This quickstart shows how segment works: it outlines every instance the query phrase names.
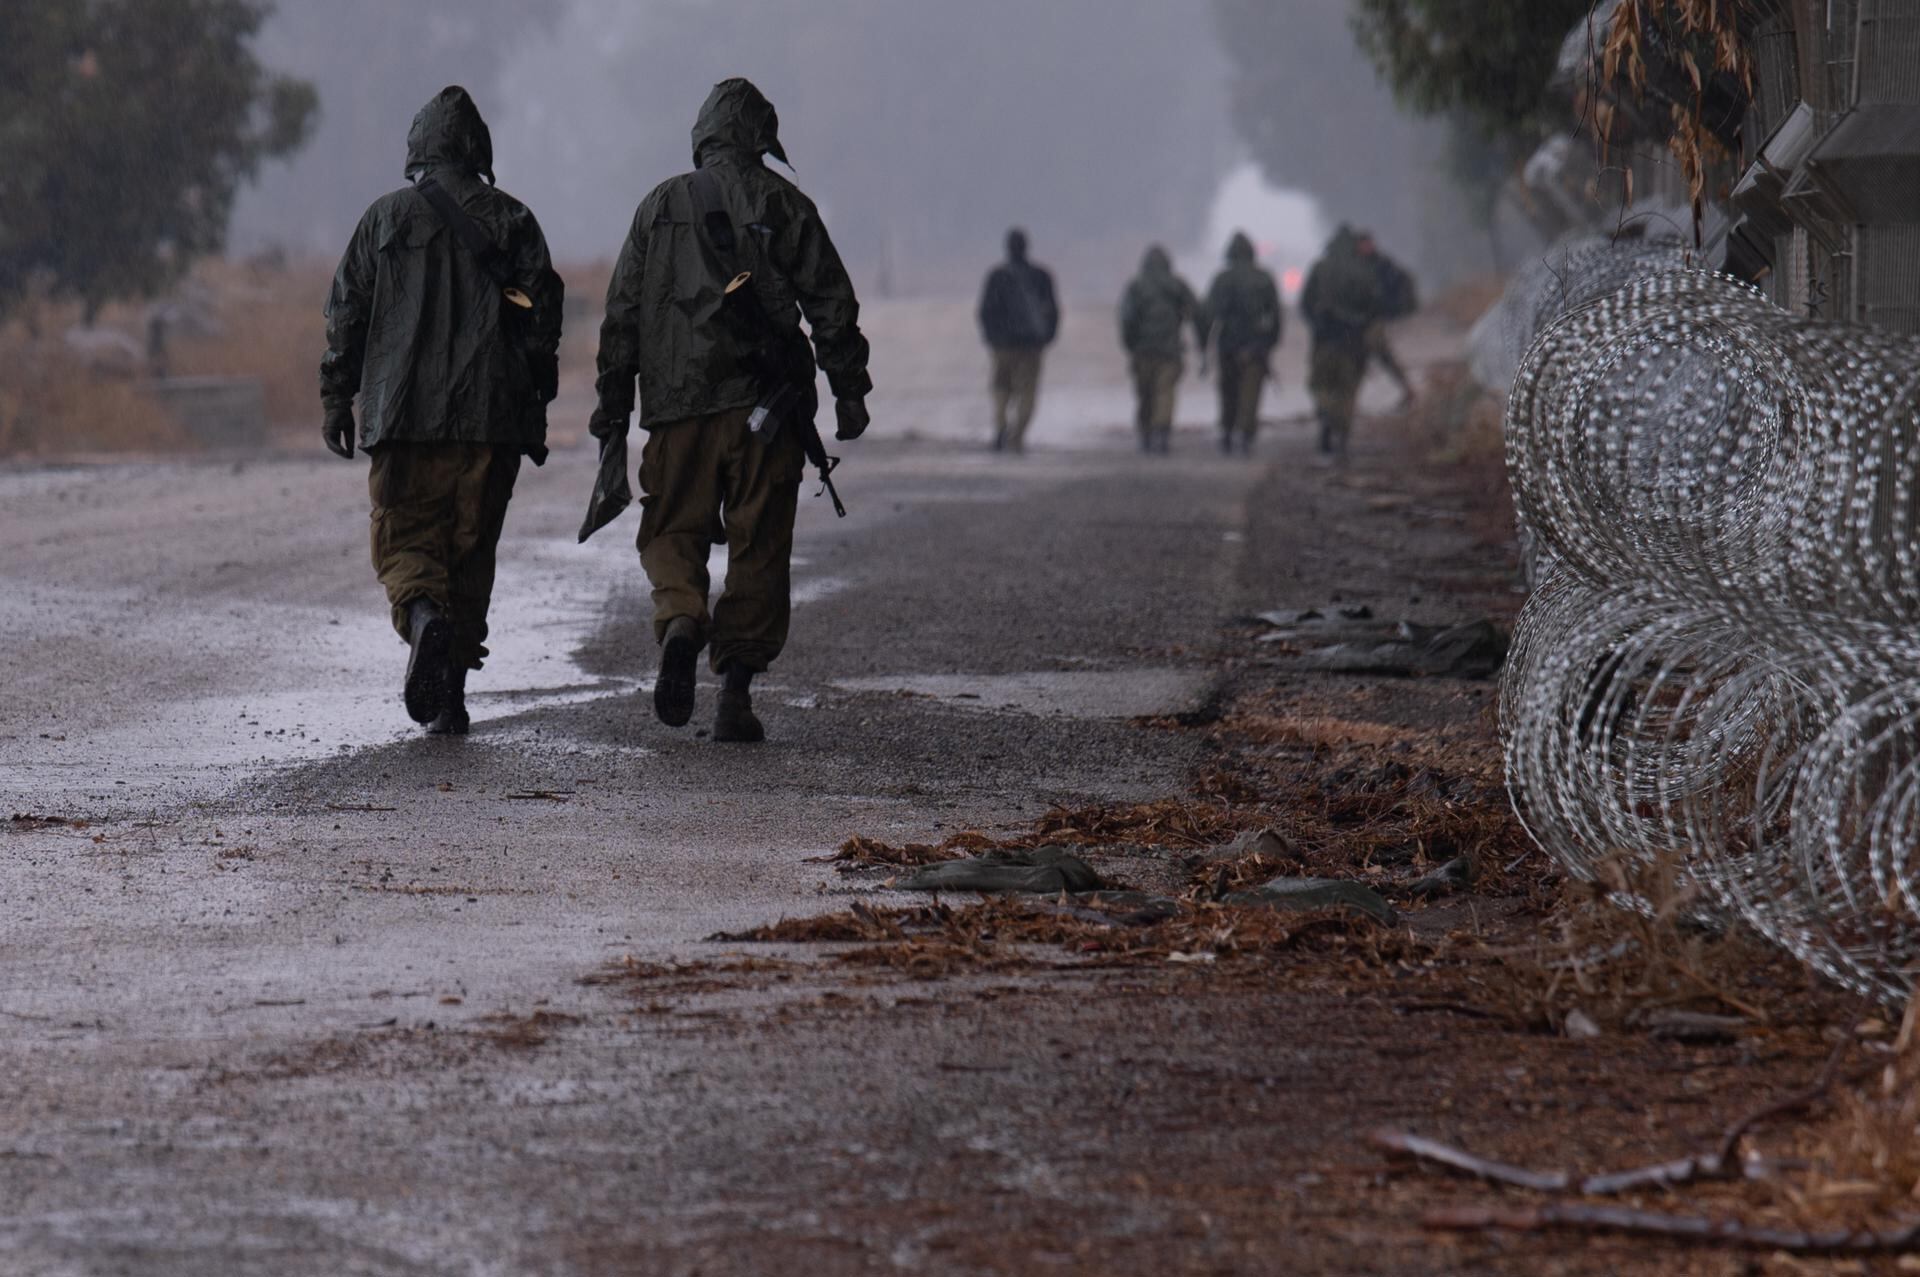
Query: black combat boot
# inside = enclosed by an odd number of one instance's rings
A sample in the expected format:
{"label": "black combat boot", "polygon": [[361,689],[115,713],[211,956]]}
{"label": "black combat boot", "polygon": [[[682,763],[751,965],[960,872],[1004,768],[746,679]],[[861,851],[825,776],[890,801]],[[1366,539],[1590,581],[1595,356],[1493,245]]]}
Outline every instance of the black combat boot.
{"label": "black combat boot", "polygon": [[750,687],[755,672],[730,664],[725,671],[725,682],[719,697],[712,739],[717,742],[755,743],[765,740],[764,727],[752,711]]}
{"label": "black combat boot", "polygon": [[448,671],[445,700],[440,712],[427,727],[428,734],[439,735],[467,735],[470,729],[470,718],[464,702],[465,685],[468,672],[466,665],[457,665]]}
{"label": "black combat boot", "polygon": [[403,697],[406,710],[413,721],[423,724],[433,722],[440,713],[446,698],[453,627],[439,607],[429,599],[420,598],[408,604],[411,652],[406,674]]}
{"label": "black combat boot", "polygon": [[697,663],[702,644],[697,623],[691,617],[679,617],[670,622],[662,642],[660,666],[655,680],[654,697],[657,718],[668,726],[679,727],[689,723],[694,707]]}

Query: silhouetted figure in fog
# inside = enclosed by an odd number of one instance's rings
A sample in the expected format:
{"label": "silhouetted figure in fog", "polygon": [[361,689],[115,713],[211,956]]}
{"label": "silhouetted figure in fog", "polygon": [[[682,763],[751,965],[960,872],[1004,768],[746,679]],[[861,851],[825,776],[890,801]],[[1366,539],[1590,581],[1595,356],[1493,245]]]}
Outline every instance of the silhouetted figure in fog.
{"label": "silhouetted figure in fog", "polygon": [[436,734],[465,734],[469,725],[463,694],[468,670],[482,668],[499,538],[523,453],[540,465],[547,455],[545,409],[556,393],[563,292],[539,224],[527,207],[494,186],[490,132],[465,89],[449,86],[419,111],[409,131],[405,175],[415,183],[375,201],[356,228],[336,274],[327,306],[328,349],[321,366],[324,443],[349,460],[355,448],[354,399],[361,399],[357,439],[371,459],[372,558],[391,605],[394,627],[412,649],[403,689],[408,714]]}
{"label": "silhouetted figure in fog", "polygon": [[988,273],[977,312],[981,333],[991,352],[995,432],[993,449],[1023,452],[1025,436],[1036,407],[1044,351],[1057,337],[1059,316],[1052,274],[1029,260],[1026,232],[1016,228],[1007,232],[1007,260]]}
{"label": "silhouetted figure in fog", "polygon": [[1341,226],[1309,273],[1300,304],[1312,337],[1309,384],[1319,425],[1319,451],[1345,459],[1358,391],[1369,359],[1368,337],[1383,315],[1381,280],[1374,262],[1360,253],[1358,235],[1346,225]]}
{"label": "silhouetted figure in fog", "polygon": [[1192,325],[1198,342],[1204,345],[1205,336],[1200,307],[1190,286],[1172,270],[1170,259],[1163,248],[1155,244],[1147,250],[1139,272],[1126,289],[1118,312],[1121,342],[1128,355],[1136,393],[1136,423],[1143,452],[1169,452],[1178,383],[1184,372],[1183,326]]}
{"label": "silhouetted figure in fog", "polygon": [[1253,243],[1242,233],[1235,232],[1226,251],[1226,268],[1213,278],[1204,306],[1201,339],[1203,366],[1209,336],[1216,354],[1222,451],[1250,453],[1259,423],[1259,404],[1264,384],[1269,375],[1272,355],[1283,334],[1279,291],[1272,274],[1257,264]]}
{"label": "silhouetted figure in fog", "polygon": [[1370,362],[1379,364],[1398,385],[1402,393],[1400,408],[1405,411],[1416,398],[1412,384],[1390,343],[1386,328],[1388,323],[1411,314],[1418,307],[1417,294],[1413,279],[1396,261],[1379,251],[1374,237],[1366,230],[1357,234],[1357,250],[1363,258],[1372,262],[1379,280],[1381,315],[1368,332],[1367,345]]}

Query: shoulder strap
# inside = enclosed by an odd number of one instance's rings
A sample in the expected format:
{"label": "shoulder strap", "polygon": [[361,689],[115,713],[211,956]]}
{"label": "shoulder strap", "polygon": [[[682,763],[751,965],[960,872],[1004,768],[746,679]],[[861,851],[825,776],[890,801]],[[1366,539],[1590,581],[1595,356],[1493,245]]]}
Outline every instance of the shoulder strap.
{"label": "shoulder strap", "polygon": [[512,282],[512,271],[504,255],[444,188],[433,177],[425,177],[414,187],[428,202],[450,231],[475,258],[483,271],[504,289]]}
{"label": "shoulder strap", "polygon": [[691,175],[690,194],[695,215],[709,242],[720,257],[722,264],[730,273],[735,270],[737,243],[734,227],[725,207],[718,179],[709,168],[696,168]]}

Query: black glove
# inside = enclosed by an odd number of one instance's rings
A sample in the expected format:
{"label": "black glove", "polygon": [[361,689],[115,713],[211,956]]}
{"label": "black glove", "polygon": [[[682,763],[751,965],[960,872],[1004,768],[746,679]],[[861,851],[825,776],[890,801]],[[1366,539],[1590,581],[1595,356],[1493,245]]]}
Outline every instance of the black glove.
{"label": "black glove", "polygon": [[630,417],[615,417],[601,409],[596,409],[589,419],[588,433],[604,446],[610,439],[626,437],[630,424]]}
{"label": "black glove", "polygon": [[837,440],[846,441],[858,439],[870,425],[870,417],[863,400],[858,398],[843,398],[836,400]]}
{"label": "black glove", "polygon": [[543,466],[550,454],[546,442],[548,431],[547,411],[545,401],[540,401],[533,408],[529,425],[530,441],[524,446],[523,451],[536,467]]}
{"label": "black glove", "polygon": [[355,448],[356,425],[350,405],[330,405],[326,408],[322,434],[325,445],[329,451],[344,459],[353,459]]}

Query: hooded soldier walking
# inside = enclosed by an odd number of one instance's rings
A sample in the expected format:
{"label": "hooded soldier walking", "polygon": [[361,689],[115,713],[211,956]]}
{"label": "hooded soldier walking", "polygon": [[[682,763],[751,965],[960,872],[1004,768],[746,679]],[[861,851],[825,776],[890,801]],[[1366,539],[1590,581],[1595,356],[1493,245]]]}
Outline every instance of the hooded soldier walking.
{"label": "hooded soldier walking", "polygon": [[1319,426],[1319,451],[1344,460],[1358,394],[1369,357],[1369,334],[1384,315],[1380,276],[1373,262],[1361,254],[1357,233],[1343,224],[1311,270],[1301,297],[1301,309],[1312,336],[1309,383]]}
{"label": "hooded soldier walking", "polygon": [[[736,77],[714,86],[691,134],[695,170],[660,183],[639,205],[609,285],[598,360],[598,405],[589,427],[605,451],[624,443],[638,383],[644,446],[639,472],[643,495],[638,550],[652,589],[655,637],[662,647],[653,700],[661,722],[682,727],[693,715],[698,655],[709,648],[711,668],[724,679],[713,731],[715,741],[752,742],[765,736],[751,703],[751,681],[780,655],[789,633],[792,542],[798,493],[814,427],[816,358],[836,398],[837,439],[856,439],[868,428],[869,346],[859,328],[855,290],[812,201],[764,164],[768,154],[785,163],[775,108],[752,83]],[[716,541],[729,550],[724,589],[709,609],[709,552]]]}
{"label": "hooded soldier walking", "polygon": [[335,454],[351,460],[357,442],[370,458],[371,554],[399,635],[411,648],[402,692],[406,711],[433,734],[465,734],[470,724],[464,697],[467,673],[483,666],[498,543],[523,454],[541,465],[547,454],[545,409],[556,393],[563,289],[541,230],[530,210],[494,185],[490,132],[466,90],[449,86],[423,107],[412,122],[404,171],[411,184],[376,201],[360,220],[335,275],[326,311],[328,348],[320,368],[324,443]]}
{"label": "hooded soldier walking", "polygon": [[992,356],[991,384],[995,423],[994,450],[1024,451],[1025,436],[1036,407],[1045,348],[1055,340],[1060,320],[1052,273],[1028,259],[1028,238],[1024,231],[1014,227],[1006,236],[1007,259],[987,274],[978,310],[979,327]]}
{"label": "hooded soldier walking", "polygon": [[1387,331],[1388,323],[1412,314],[1418,307],[1416,286],[1410,274],[1393,259],[1379,251],[1372,233],[1360,230],[1357,234],[1356,248],[1362,258],[1371,263],[1379,280],[1380,296],[1380,316],[1368,331],[1367,342],[1370,361],[1378,364],[1400,388],[1402,396],[1399,407],[1403,411],[1414,403],[1416,396],[1412,383],[1391,344]]}
{"label": "hooded soldier walking", "polygon": [[1143,452],[1169,453],[1178,384],[1184,372],[1183,326],[1192,325],[1198,342],[1204,347],[1205,333],[1200,308],[1191,287],[1172,270],[1170,259],[1164,249],[1157,244],[1147,250],[1139,272],[1126,288],[1118,311],[1121,342],[1129,357],[1136,396],[1136,423]]}
{"label": "hooded soldier walking", "polygon": [[1222,452],[1250,454],[1259,423],[1259,401],[1270,371],[1272,355],[1282,338],[1282,316],[1279,292],[1272,274],[1257,264],[1253,243],[1242,233],[1235,232],[1226,251],[1226,266],[1212,281],[1203,307],[1201,344],[1203,362],[1210,334],[1216,356]]}

